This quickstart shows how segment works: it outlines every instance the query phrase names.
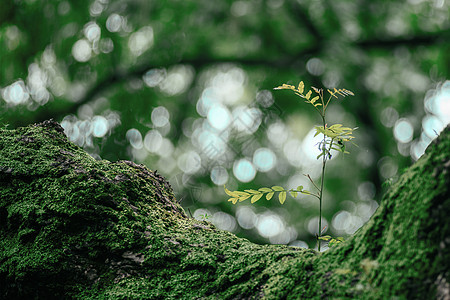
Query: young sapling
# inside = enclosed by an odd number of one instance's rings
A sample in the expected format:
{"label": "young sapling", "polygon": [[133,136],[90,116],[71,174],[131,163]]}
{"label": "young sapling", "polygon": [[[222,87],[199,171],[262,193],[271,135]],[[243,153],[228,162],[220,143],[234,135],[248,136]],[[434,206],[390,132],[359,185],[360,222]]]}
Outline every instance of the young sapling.
{"label": "young sapling", "polygon": [[319,200],[319,211],[318,232],[317,236],[318,244],[318,251],[320,251],[321,245],[321,240],[328,241],[330,246],[343,242],[343,238],[336,238],[321,235],[325,232],[326,227],[322,228],[322,210],[326,162],[332,158],[331,150],[335,150],[345,154],[349,153],[346,149],[346,142],[351,141],[354,137],[352,132],[358,128],[353,128],[345,127],[341,124],[327,125],[326,118],[326,111],[332,99],[339,99],[339,97],[354,96],[353,92],[345,89],[327,89],[329,97],[325,100],[323,89],[319,89],[314,87],[305,94],[304,84],[302,80],[297,87],[286,84],[275,88],[275,90],[291,90],[305,102],[313,106],[320,116],[322,121],[322,126],[315,126],[316,132],[314,136],[322,134],[323,138],[318,144],[318,148],[320,152],[316,159],[322,159],[322,167],[320,184],[315,183],[309,174],[304,174],[308,179],[316,190],[315,192],[309,191],[300,186],[295,189],[286,189],[280,186],[262,187],[257,190],[249,189],[242,191],[231,191],[224,187],[225,191],[231,198],[227,200],[234,204],[249,199],[253,203],[261,199],[265,195],[266,200],[270,200],[277,192],[279,201],[282,205],[285,201],[288,193],[295,198],[300,194],[312,196]]}

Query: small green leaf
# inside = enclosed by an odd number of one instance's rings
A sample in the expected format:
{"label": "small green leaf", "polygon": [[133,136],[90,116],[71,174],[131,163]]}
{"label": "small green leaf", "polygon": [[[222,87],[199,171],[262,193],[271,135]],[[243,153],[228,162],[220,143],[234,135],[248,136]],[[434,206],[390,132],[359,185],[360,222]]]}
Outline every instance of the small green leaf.
{"label": "small green leaf", "polygon": [[298,196],[298,192],[296,191],[290,191],[290,195],[294,198],[296,198]]}
{"label": "small green leaf", "polygon": [[236,192],[233,192],[227,189],[225,185],[224,184],[224,189],[227,195],[234,197],[238,196]]}
{"label": "small green leaf", "polygon": [[284,89],[288,89],[295,90],[295,86],[290,85],[286,84],[281,85],[283,86],[279,86],[273,89],[276,89],[274,90]]}
{"label": "small green leaf", "polygon": [[267,194],[266,197],[267,200],[271,200],[272,196],[273,198],[274,192],[271,192]]}
{"label": "small green leaf", "polygon": [[263,195],[261,192],[260,194],[254,195],[251,199],[251,203],[254,203],[260,199]]}
{"label": "small green leaf", "polygon": [[231,198],[227,200],[232,202],[232,204],[236,204],[238,200],[238,198]]}
{"label": "small green leaf", "polygon": [[312,92],[311,90],[309,91],[308,92],[305,96],[306,99],[309,100],[311,96]]}
{"label": "small green leaf", "polygon": [[247,199],[252,195],[248,194],[247,195],[239,197],[239,202],[241,202]]}
{"label": "small green leaf", "polygon": [[299,191],[299,192],[303,190],[303,186],[301,185],[297,187],[297,191]]}
{"label": "small green leaf", "polygon": [[354,96],[354,93],[353,92],[349,90],[343,89],[345,93],[349,95]]}
{"label": "small green leaf", "polygon": [[331,96],[336,97],[334,98],[338,98],[339,97],[335,96],[335,92],[334,94],[331,90],[327,89],[327,90]]}
{"label": "small green leaf", "polygon": [[320,95],[322,91],[322,89],[319,89],[312,86],[311,88],[318,94]]}
{"label": "small green leaf", "polygon": [[273,191],[269,188],[262,187],[264,188],[259,188],[259,191],[266,193],[267,192],[271,192]]}
{"label": "small green leaf", "polygon": [[300,94],[302,94],[304,90],[304,84],[302,80],[299,84],[297,89]]}
{"label": "small green leaf", "polygon": [[239,196],[240,197],[246,196],[248,195],[249,197],[249,193],[240,191],[234,191],[233,193]]}
{"label": "small green leaf", "polygon": [[256,190],[250,189],[244,191],[246,191],[246,192],[254,194],[260,194],[260,192]]}
{"label": "small green leaf", "polygon": [[234,198],[239,198],[247,196],[247,195],[250,196],[248,193],[240,191],[232,191],[228,190],[224,185],[224,189],[226,193],[226,194]]}
{"label": "small green leaf", "polygon": [[322,240],[327,241],[331,239],[331,236],[327,235],[323,236],[318,237],[319,240]]}
{"label": "small green leaf", "polygon": [[330,129],[334,129],[342,127],[342,124],[335,124],[328,127]]}
{"label": "small green leaf", "polygon": [[310,102],[313,104],[315,103],[315,100],[316,102],[319,98],[319,96],[314,97],[313,100],[312,98]]}
{"label": "small green leaf", "polygon": [[272,186],[272,190],[277,191],[284,191],[284,188],[280,186]]}
{"label": "small green leaf", "polygon": [[282,205],[285,201],[286,199],[286,191],[282,191],[284,192],[280,192],[279,195],[279,200]]}
{"label": "small green leaf", "polygon": [[323,135],[324,131],[322,126],[318,127],[317,125],[315,128],[316,132],[314,136],[315,137],[320,134],[322,133]]}

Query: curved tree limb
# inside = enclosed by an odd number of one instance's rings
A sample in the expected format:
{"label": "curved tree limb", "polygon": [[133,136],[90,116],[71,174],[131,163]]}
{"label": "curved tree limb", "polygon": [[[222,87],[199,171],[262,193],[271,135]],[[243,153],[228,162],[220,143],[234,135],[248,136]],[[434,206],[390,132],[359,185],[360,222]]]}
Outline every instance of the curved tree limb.
{"label": "curved tree limb", "polygon": [[61,128],[56,122],[46,122],[15,130],[0,129],[0,281],[0,298],[9,298],[144,299],[171,298],[234,299],[262,298],[267,299],[332,298],[385,299],[396,297],[402,299],[446,299],[450,293],[450,226],[448,222],[450,211],[450,127],[427,149],[425,155],[406,171],[387,193],[373,217],[348,240],[324,253],[280,245],[257,245],[216,228],[210,223],[189,218],[176,202],[168,182],[158,174],[131,162],[95,161],[81,149],[68,141]]}

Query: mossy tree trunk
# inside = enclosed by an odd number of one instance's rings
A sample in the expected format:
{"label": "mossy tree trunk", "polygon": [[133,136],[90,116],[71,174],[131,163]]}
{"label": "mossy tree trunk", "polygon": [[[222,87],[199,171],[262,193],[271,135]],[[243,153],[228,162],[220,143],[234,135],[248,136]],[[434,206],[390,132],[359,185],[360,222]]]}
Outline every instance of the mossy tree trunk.
{"label": "mossy tree trunk", "polygon": [[244,298],[285,299],[325,298],[392,299],[448,299],[450,292],[450,199],[449,194],[450,150],[450,132],[448,128],[432,144],[422,158],[405,172],[384,197],[374,216],[347,241],[323,253],[299,248],[277,245],[257,245],[215,228],[212,224],[189,218],[175,200],[169,183],[162,177],[143,166],[128,162],[95,161],[81,149],[68,141],[61,127],[55,122],[48,121],[15,130],[0,129],[0,299],[44,299],[65,298],[92,299],[210,299],[240,299]]}

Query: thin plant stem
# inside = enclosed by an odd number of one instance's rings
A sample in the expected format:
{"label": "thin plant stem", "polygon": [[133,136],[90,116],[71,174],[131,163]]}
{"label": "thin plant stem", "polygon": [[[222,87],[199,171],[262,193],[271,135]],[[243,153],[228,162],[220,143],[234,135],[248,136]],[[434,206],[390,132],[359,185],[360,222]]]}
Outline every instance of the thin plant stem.
{"label": "thin plant stem", "polygon": [[[326,137],[324,134],[322,145],[322,149],[323,153],[322,158],[322,165],[321,184],[319,194],[319,231],[318,236],[320,239],[322,232],[322,205],[323,195],[324,179],[326,162],[327,158],[326,147]],[[323,125],[325,129],[326,124],[324,115],[323,113],[322,117]],[[318,239],[318,251],[320,252],[321,241],[322,240]]]}
{"label": "thin plant stem", "polygon": [[318,191],[319,192],[320,192],[320,188],[318,187],[317,186],[310,176],[309,174],[302,174],[307,177],[313,185]]}

